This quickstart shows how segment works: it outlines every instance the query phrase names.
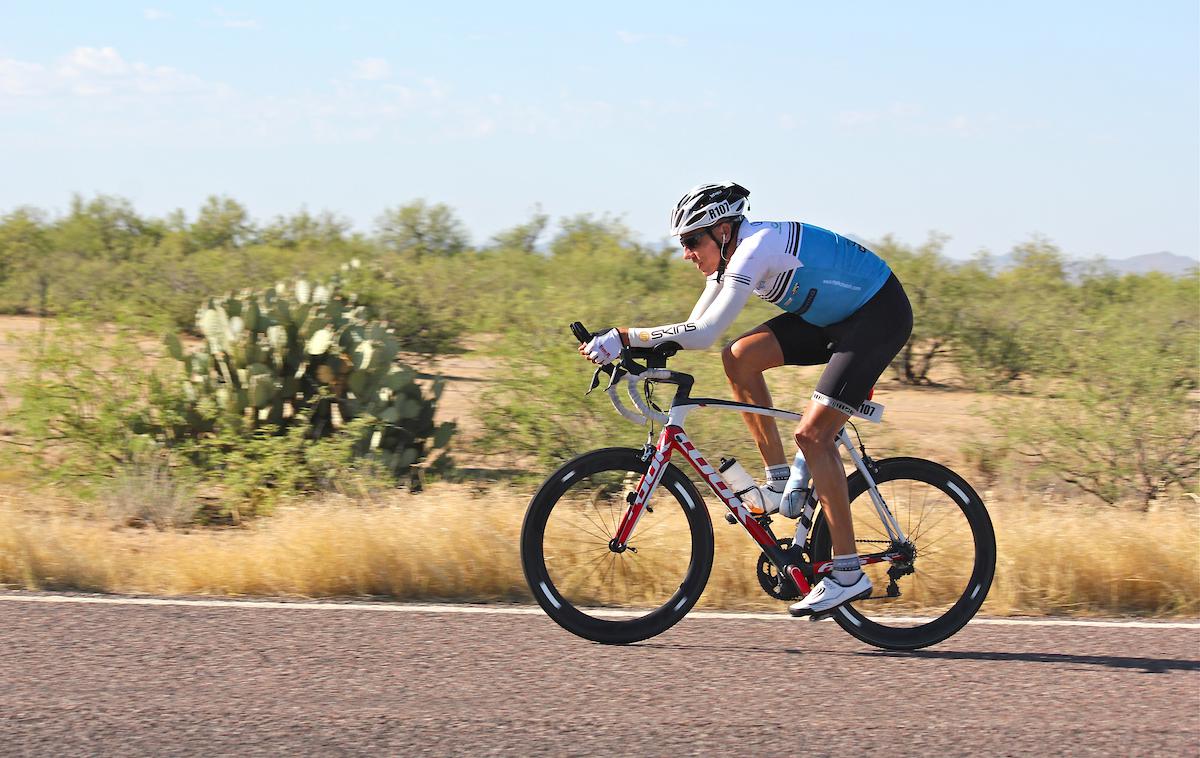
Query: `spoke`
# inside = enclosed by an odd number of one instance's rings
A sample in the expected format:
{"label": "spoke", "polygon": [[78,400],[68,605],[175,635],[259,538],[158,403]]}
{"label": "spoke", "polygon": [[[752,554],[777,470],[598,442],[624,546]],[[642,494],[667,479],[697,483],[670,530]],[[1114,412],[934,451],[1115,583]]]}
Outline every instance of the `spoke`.
{"label": "spoke", "polygon": [[929,548],[940,543],[949,537],[954,532],[947,531],[935,539],[932,540],[919,546],[919,550],[922,555],[928,554]]}
{"label": "spoke", "polygon": [[[592,578],[601,569],[605,556],[601,555],[591,561],[581,562],[574,565],[571,570],[566,571],[560,579],[550,577],[554,583],[565,596],[569,598],[584,591]],[[578,578],[583,575],[581,580]]]}
{"label": "spoke", "polygon": [[[926,516],[929,498],[929,492],[926,491],[921,503],[921,513],[917,523],[914,529],[914,534],[920,534],[922,530],[922,525]],[[910,536],[910,540],[915,541],[915,537]]]}
{"label": "spoke", "polygon": [[558,548],[563,545],[577,547],[581,546],[587,549],[597,549],[602,548],[607,549],[609,542],[609,538],[589,531],[585,528],[575,525],[563,525],[547,531],[543,539],[543,546],[548,545],[552,548]]}
{"label": "spoke", "polygon": [[554,548],[549,555],[544,554],[543,557],[546,562],[556,561],[559,557],[570,558],[576,556],[590,556],[596,554],[602,555],[605,553],[610,552],[607,547],[593,547],[571,551],[567,551],[561,548]]}
{"label": "spoke", "polygon": [[[874,515],[874,518],[870,518],[864,513],[859,520],[859,525],[864,526],[870,530],[872,536],[879,536],[886,539],[888,535],[879,516],[878,512],[875,509],[874,502],[870,495],[869,490],[864,493],[867,499],[867,503],[870,507],[870,513]],[[882,492],[880,492],[880,497],[886,504],[887,500],[883,496]],[[859,531],[856,525],[855,531],[857,535]]]}
{"label": "spoke", "polygon": [[589,531],[581,527],[577,527],[578,530],[585,531],[589,534],[595,537],[599,537],[606,542],[611,539],[616,530],[610,529],[604,524],[597,521],[586,510],[580,514],[599,531]]}
{"label": "spoke", "polygon": [[582,517],[594,528],[601,531],[594,531],[578,520],[569,520],[565,517],[554,521],[554,526],[550,528],[551,533],[556,535],[563,533],[564,538],[585,541],[580,537],[571,535],[582,532],[606,545],[610,538],[599,525],[588,516],[586,512],[581,512]]}
{"label": "spoke", "polygon": [[611,503],[609,507],[609,518],[606,520],[603,513],[600,509],[598,501],[603,497],[603,491],[602,489],[594,493],[590,499],[591,505],[602,525],[602,530],[611,534],[615,533],[617,524],[612,518],[612,514]]}
{"label": "spoke", "polygon": [[910,506],[906,511],[905,533],[909,540],[913,539],[912,538],[912,510]]}
{"label": "spoke", "polygon": [[960,512],[956,507],[952,509],[947,509],[947,512],[931,524],[922,529],[920,527],[920,523],[918,526],[919,530],[916,535],[912,536],[911,539],[915,544],[918,536],[923,536],[931,531],[937,526],[947,519]]}

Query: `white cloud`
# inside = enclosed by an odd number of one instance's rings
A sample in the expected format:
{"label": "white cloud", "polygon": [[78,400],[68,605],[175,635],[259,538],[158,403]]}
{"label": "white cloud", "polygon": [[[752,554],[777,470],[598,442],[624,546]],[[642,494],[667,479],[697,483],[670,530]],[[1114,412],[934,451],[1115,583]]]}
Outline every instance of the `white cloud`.
{"label": "white cloud", "polygon": [[685,47],[687,44],[687,39],[680,36],[671,34],[665,35],[654,35],[630,32],[625,30],[620,30],[615,33],[619,41],[626,45],[638,45],[647,42],[663,45],[675,48]]}
{"label": "white cloud", "polygon": [[369,81],[378,81],[390,78],[391,74],[391,67],[387,60],[382,58],[369,58],[353,61],[353,67],[352,78]]}
{"label": "white cloud", "polygon": [[146,8],[143,12],[144,18],[149,21],[158,21],[170,18],[170,14],[155,8]]}
{"label": "white cloud", "polygon": [[58,68],[60,75],[70,78],[85,76],[91,74],[102,76],[118,76],[129,72],[129,67],[118,52],[112,47],[97,48],[81,47],[75,49],[64,58]]}
{"label": "white cloud", "polygon": [[889,110],[892,115],[901,118],[918,116],[922,114],[923,110],[921,106],[916,104],[899,102],[892,105]]}
{"label": "white cloud", "polygon": [[845,111],[838,114],[837,120],[841,125],[849,127],[858,127],[870,125],[878,122],[880,118],[880,113],[873,111]]}
{"label": "white cloud", "polygon": [[48,73],[43,65],[11,59],[0,59],[0,95],[19,97],[24,96],[33,96],[44,94],[47,88]]}
{"label": "white cloud", "polygon": [[9,59],[0,59],[0,94],[25,97],[76,96],[80,97],[194,94],[223,94],[229,90],[222,85],[209,83],[171,67],[126,61],[114,47],[78,47],[50,65]]}
{"label": "white cloud", "polygon": [[261,28],[258,21],[247,17],[243,14],[239,12],[230,12],[219,6],[213,9],[215,14],[220,18],[224,27],[234,29],[245,29],[249,30]]}

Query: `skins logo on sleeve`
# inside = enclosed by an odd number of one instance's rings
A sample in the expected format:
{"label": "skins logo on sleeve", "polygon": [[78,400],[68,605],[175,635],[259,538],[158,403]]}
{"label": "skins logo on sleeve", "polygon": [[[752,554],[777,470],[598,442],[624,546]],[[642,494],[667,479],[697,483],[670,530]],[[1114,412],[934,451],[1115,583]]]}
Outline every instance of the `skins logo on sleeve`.
{"label": "skins logo on sleeve", "polygon": [[693,323],[676,324],[658,329],[650,330],[651,338],[656,339],[662,337],[676,335],[685,332],[696,331],[698,327]]}

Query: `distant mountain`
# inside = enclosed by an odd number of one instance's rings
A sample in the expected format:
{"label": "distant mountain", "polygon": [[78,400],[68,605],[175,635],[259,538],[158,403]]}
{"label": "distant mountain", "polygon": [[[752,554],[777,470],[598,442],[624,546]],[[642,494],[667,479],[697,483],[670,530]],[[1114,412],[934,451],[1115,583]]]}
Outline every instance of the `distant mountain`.
{"label": "distant mountain", "polygon": [[[1143,274],[1154,272],[1175,276],[1181,276],[1200,266],[1200,261],[1176,254],[1165,252],[1145,254],[1122,259],[1114,259],[1068,260],[1068,269],[1074,269],[1077,273],[1088,270],[1097,265],[1118,274]],[[992,258],[992,266],[998,271],[1010,268],[1015,264],[1013,255],[1004,255]]]}
{"label": "distant mountain", "polygon": [[1152,272],[1159,272],[1174,276],[1183,275],[1200,265],[1197,260],[1168,252],[1145,254],[1123,259],[1107,259],[1102,262],[1109,268],[1120,274],[1142,274]]}

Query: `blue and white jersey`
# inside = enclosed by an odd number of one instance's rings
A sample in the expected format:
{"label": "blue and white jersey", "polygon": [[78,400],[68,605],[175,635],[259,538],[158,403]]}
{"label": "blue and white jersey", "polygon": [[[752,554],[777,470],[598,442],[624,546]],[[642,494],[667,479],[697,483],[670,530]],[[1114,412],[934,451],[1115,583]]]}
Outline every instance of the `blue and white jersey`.
{"label": "blue and white jersey", "polygon": [[870,299],[886,281],[891,272],[887,264],[872,252],[855,242],[823,228],[797,222],[743,222],[737,247],[724,276],[752,287],[755,295],[818,326],[826,326],[849,317]]}
{"label": "blue and white jersey", "polygon": [[737,244],[720,282],[714,274],[708,278],[705,289],[687,321],[658,327],[629,327],[630,346],[647,347],[673,340],[686,349],[707,348],[729,327],[752,293],[818,326],[827,326],[848,318],[876,294],[891,275],[890,267],[879,257],[858,243],[822,228],[798,222],[743,221],[739,228]]}

